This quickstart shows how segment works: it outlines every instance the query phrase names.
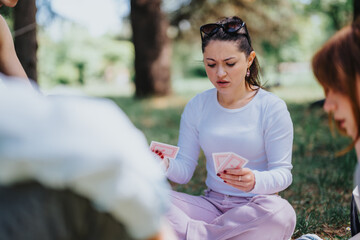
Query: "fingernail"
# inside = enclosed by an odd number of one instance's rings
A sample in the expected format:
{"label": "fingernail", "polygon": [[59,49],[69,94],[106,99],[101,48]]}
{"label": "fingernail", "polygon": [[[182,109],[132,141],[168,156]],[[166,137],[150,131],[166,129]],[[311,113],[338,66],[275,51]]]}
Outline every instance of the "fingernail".
{"label": "fingernail", "polygon": [[158,153],[160,151],[156,150],[155,149],[155,153]]}
{"label": "fingernail", "polygon": [[226,183],[228,182],[224,180],[224,183]]}
{"label": "fingernail", "polygon": [[217,173],[217,176],[220,176],[220,173]]}
{"label": "fingernail", "polygon": [[164,156],[161,156],[162,159],[164,159]]}
{"label": "fingernail", "polygon": [[224,171],[225,175],[227,172],[225,169]]}

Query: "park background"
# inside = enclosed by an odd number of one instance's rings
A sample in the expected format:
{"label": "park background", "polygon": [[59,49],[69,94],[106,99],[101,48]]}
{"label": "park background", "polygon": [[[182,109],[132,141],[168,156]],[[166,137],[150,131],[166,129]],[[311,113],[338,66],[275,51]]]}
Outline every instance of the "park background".
{"label": "park background", "polygon": [[[324,97],[323,91],[314,79],[311,69],[311,58],[318,48],[341,27],[349,24],[359,12],[359,0],[168,0],[119,0],[95,1],[21,0],[14,9],[0,7],[0,14],[4,16],[12,31],[18,56],[29,77],[37,81],[42,92],[46,94],[84,94],[111,99],[116,102],[138,128],[143,131],[148,141],[154,140],[176,145],[181,114],[186,103],[198,93],[212,87],[206,76],[202,60],[199,27],[203,24],[217,21],[220,17],[236,15],[242,17],[247,24],[261,68],[261,77],[264,87],[286,101],[294,124],[293,169],[293,185],[279,194],[292,204],[297,214],[297,223],[294,238],[306,233],[315,233],[325,239],[349,239],[350,204],[356,158],[354,150],[340,157],[335,155],[351,142],[346,138],[330,131],[328,117],[321,108],[321,101]],[[204,182],[206,175],[204,157],[201,153],[198,166],[191,181],[185,185],[172,184],[174,189],[196,195],[201,194],[205,187]],[[102,21],[111,13],[118,17],[112,22]],[[105,7],[105,2],[112,1],[113,7]],[[89,19],[78,17],[91,12]]]}

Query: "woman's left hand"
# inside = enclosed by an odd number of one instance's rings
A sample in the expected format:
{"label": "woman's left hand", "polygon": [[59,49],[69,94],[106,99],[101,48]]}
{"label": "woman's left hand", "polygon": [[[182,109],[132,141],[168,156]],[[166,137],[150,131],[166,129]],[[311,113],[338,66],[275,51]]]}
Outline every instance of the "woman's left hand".
{"label": "woman's left hand", "polygon": [[238,169],[228,169],[221,173],[216,174],[221,178],[222,178],[224,182],[236,188],[245,192],[249,192],[250,191],[254,188],[255,184],[255,176],[253,172],[248,168],[242,168]]}

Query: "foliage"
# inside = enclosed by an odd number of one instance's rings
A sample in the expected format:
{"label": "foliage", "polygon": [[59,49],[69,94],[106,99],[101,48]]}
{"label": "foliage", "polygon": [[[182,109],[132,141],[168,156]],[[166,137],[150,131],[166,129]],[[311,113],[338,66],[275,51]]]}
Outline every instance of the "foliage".
{"label": "foliage", "polygon": [[[247,27],[253,41],[254,47],[259,54],[268,53],[278,57],[281,46],[291,38],[295,32],[295,20],[292,8],[288,1],[282,0],[271,1],[265,0],[252,1],[246,0],[220,0],[214,1],[193,0],[189,1],[185,1],[183,5],[174,12],[170,12],[169,15],[172,25],[178,29],[180,34],[178,38],[193,42],[194,40],[199,41],[199,27],[208,22],[214,22],[224,16],[239,16],[247,23]],[[189,22],[190,29],[182,29],[182,23]]]}
{"label": "foliage", "polygon": [[172,60],[173,62],[172,66],[172,70],[173,76],[176,76],[176,78],[181,78],[202,77],[206,77],[206,74],[203,62],[203,58],[199,44],[191,44],[191,45],[184,41],[178,40],[173,45],[173,52],[174,52]]}
{"label": "foliage", "polygon": [[12,8],[4,7],[0,7],[0,15],[1,15],[6,18],[10,18],[11,16],[13,11]]}
{"label": "foliage", "polygon": [[[349,0],[278,0],[274,1],[264,0],[185,0],[175,1],[163,1],[163,8],[166,12],[172,25],[168,32],[173,39],[172,75],[173,79],[181,78],[204,77],[205,73],[203,65],[200,44],[199,26],[205,23],[216,21],[219,17],[233,15],[241,16],[246,22],[258,57],[264,74],[279,72],[279,62],[308,62],[322,43],[332,35],[338,26],[342,26],[350,20],[352,8]],[[55,41],[40,32],[39,37],[39,58],[40,84],[48,86],[55,85],[59,83],[80,84],[81,80],[78,67],[82,64],[85,84],[103,78],[109,65],[119,69],[125,67],[129,69],[133,77],[133,46],[127,42],[119,42],[107,37],[99,39],[92,39],[85,31],[78,28],[72,30],[67,26],[67,30],[61,41]],[[41,12],[50,12],[46,14],[40,14],[54,21],[54,13],[51,7],[51,0],[42,0],[37,2]],[[44,25],[48,21],[42,20],[40,24]],[[66,69],[65,74],[61,69]],[[2,10],[10,8],[0,8]]]}
{"label": "foliage", "polygon": [[13,8],[4,7],[0,7],[0,14],[5,20],[10,28],[11,29],[12,29],[13,23],[14,22],[13,19]]}
{"label": "foliage", "polygon": [[[277,71],[278,64],[282,62],[302,62],[309,61],[314,53],[324,41],[330,37],[337,29],[349,23],[352,15],[352,8],[350,0],[297,0],[285,1],[279,0],[275,1],[263,0],[252,1],[250,0],[214,0],[210,1],[200,0],[184,0],[178,2],[170,1],[165,5],[171,22],[177,33],[175,41],[182,41],[190,45],[200,46],[199,27],[204,23],[217,21],[221,17],[235,15],[242,17],[247,24],[256,53],[265,62],[262,66],[265,72]],[[185,77],[191,67],[182,73]],[[184,28],[184,25],[189,27]]]}
{"label": "foliage", "polygon": [[133,53],[133,45],[128,41],[119,41],[110,36],[104,36],[100,38],[94,38],[85,31],[79,27],[65,25],[64,35],[60,37],[52,37],[46,32],[40,31],[39,36],[39,43],[38,56],[40,68],[39,69],[39,83],[44,87],[48,87],[60,84],[68,84],[77,85],[97,81],[116,81],[113,79],[108,79],[109,71],[113,71],[112,75],[119,75],[123,69],[132,69]]}
{"label": "foliage", "polygon": [[331,31],[338,30],[352,21],[353,15],[352,17],[353,7],[353,1],[357,1],[355,0],[310,0],[308,4],[305,5],[304,12],[305,14],[310,15],[316,13],[323,13],[329,20],[328,30]]}
{"label": "foliage", "polygon": [[[274,1],[262,0],[255,1],[243,0],[216,0],[212,1],[198,0],[193,0],[189,1],[185,1],[182,6],[172,13],[169,13],[172,25],[180,28],[181,32],[181,22],[186,20],[190,22],[191,30],[190,35],[185,35],[190,39],[194,39],[190,36],[195,34],[198,39],[198,30],[201,25],[209,22],[213,22],[222,17],[236,15],[244,19],[248,26],[249,31],[254,39],[266,39],[274,44],[280,44],[282,39],[286,38],[285,35],[290,35],[292,31],[291,32],[292,15],[293,11],[287,1],[279,0]],[[281,29],[286,29],[291,31],[284,31]]]}

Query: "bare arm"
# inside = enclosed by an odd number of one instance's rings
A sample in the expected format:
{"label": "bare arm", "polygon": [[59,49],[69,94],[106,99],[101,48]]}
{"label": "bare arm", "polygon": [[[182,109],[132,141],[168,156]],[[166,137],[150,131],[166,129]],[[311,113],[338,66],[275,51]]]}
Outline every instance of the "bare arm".
{"label": "bare arm", "polygon": [[4,18],[0,15],[0,72],[4,73],[6,75],[10,76],[14,76],[22,78],[27,78],[27,76],[16,54],[14,45],[11,33]]}

